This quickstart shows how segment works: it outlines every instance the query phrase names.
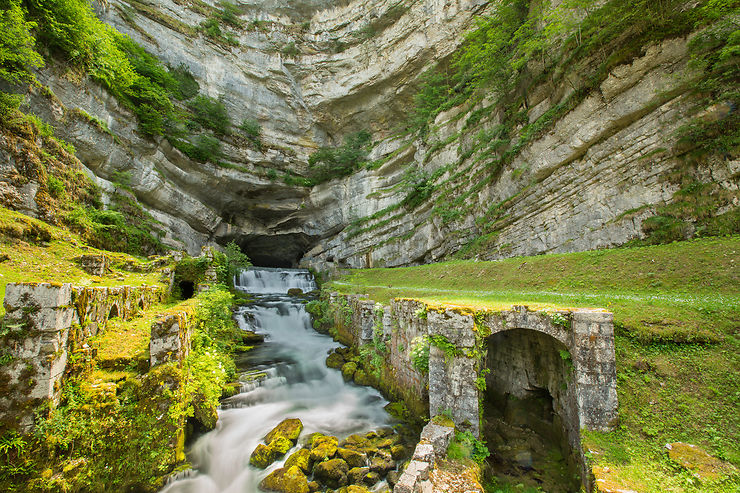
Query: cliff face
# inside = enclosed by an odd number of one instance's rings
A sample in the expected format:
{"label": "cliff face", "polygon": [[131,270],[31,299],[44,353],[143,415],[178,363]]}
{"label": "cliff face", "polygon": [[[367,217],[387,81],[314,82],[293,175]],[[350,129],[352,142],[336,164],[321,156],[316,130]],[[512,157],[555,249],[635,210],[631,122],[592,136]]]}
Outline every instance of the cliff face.
{"label": "cliff face", "polygon": [[[240,3],[242,27],[228,30],[239,45],[208,37],[195,29],[219,4],[185,0],[166,0],[155,4],[115,0],[99,13],[101,19],[127,34],[171,67],[187,66],[205,93],[224,102],[234,124],[251,118],[261,123],[263,147],[258,151],[234,135],[221,138],[226,166],[192,161],[163,139],[153,141],[138,134],[135,117],[95,83],[70,76],[63,66],[48,66],[38,75],[41,83],[50,87],[57,98],[37,94],[30,97],[31,110],[57,127],[57,134],[75,145],[79,159],[108,191],[117,173],[129,172],[134,195],[168,233],[164,241],[194,253],[206,244],[236,240],[258,265],[306,264],[322,268],[334,266],[394,266],[437,260],[466,247],[484,258],[587,249],[620,244],[642,234],[642,220],[655,214],[657,204],[671,200],[681,185],[668,177],[681,164],[674,152],[674,130],[685,120],[686,98],[678,75],[687,71],[686,39],[668,40],[647,50],[629,65],[617,66],[599,88],[529,144],[502,171],[487,174],[484,162],[468,154],[480,134],[498,123],[505,108],[494,109],[475,128],[466,128],[467,116],[484,105],[454,108],[440,115],[426,140],[393,137],[408,114],[421,72],[433,62],[446,60],[461,44],[464,32],[475,25],[475,17],[496,7],[485,0],[428,0],[402,3],[395,0],[257,2]],[[280,176],[306,174],[308,156],[321,145],[337,145],[345,134],[365,128],[372,131],[375,142],[370,159],[384,159],[384,165],[310,188],[287,184]],[[556,84],[543,82],[528,94],[526,109],[531,122],[569,96],[575,72]],[[430,198],[417,208],[398,206],[406,194],[402,184],[407,168],[417,166],[436,177],[438,186]],[[694,173],[732,193],[725,197],[728,207],[737,206],[737,161],[719,159]],[[76,107],[107,124],[110,134],[88,119],[70,117]]]}

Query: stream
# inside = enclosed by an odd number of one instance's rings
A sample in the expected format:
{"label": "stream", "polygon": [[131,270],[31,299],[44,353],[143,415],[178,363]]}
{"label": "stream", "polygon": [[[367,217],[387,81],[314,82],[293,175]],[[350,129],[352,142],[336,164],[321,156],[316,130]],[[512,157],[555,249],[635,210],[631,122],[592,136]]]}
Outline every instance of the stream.
{"label": "stream", "polygon": [[301,439],[314,432],[337,436],[341,440],[353,433],[366,432],[390,424],[392,419],[383,408],[387,402],[376,389],[345,383],[339,371],[327,368],[325,361],[327,354],[339,345],[328,336],[320,334],[311,327],[311,321],[301,299],[287,296],[288,289],[295,288],[308,292],[317,288],[308,270],[253,268],[241,273],[236,282],[237,288],[252,294],[257,299],[254,303],[240,307],[236,315],[240,327],[264,335],[266,341],[239,357],[236,362],[241,371],[241,392],[222,402],[216,428],[200,437],[191,445],[187,455],[194,469],[166,486],[161,493],[248,493],[261,491],[258,487],[259,482],[272,471],[282,466],[286,458],[301,446],[302,440],[282,458],[263,471],[249,465],[250,455],[266,434],[285,418],[299,418],[304,426]]}

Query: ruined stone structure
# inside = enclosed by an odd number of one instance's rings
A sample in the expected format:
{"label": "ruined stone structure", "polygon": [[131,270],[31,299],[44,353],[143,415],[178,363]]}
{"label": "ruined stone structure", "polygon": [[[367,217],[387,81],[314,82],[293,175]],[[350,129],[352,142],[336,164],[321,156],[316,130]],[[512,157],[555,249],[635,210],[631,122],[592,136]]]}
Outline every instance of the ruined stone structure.
{"label": "ruined stone structure", "polygon": [[8,283],[4,300],[6,333],[0,340],[0,348],[11,360],[0,368],[0,425],[4,427],[27,429],[32,425],[32,409],[45,400],[56,402],[60,396],[61,385],[69,355],[83,348],[87,339],[96,335],[111,318],[127,319],[147,309],[152,304],[163,300],[167,292],[165,288],[156,286],[76,287],[68,283]]}
{"label": "ruined stone structure", "polygon": [[[483,393],[478,378],[485,378],[486,385],[516,396],[535,390],[546,390],[552,398],[554,411],[558,416],[569,445],[580,460],[583,478],[587,478],[585,461],[580,448],[580,429],[610,431],[617,423],[616,369],[614,357],[613,314],[602,310],[582,309],[550,312],[529,310],[525,305],[502,311],[479,311],[449,306],[433,307],[416,300],[397,299],[384,308],[361,295],[332,295],[331,301],[340,335],[344,341],[356,345],[373,343],[373,335],[386,341],[385,364],[393,370],[387,374],[395,381],[383,383],[399,391],[400,397],[413,405],[428,397],[428,416],[444,412],[450,415],[457,427],[480,434]],[[413,367],[410,356],[414,343],[426,337],[431,341],[428,373],[424,374]],[[515,344],[503,344],[502,334],[513,340]],[[445,341],[443,350],[435,341]],[[496,368],[490,375],[485,371]],[[499,353],[499,346],[507,349]]]}
{"label": "ruined stone structure", "polygon": [[192,334],[192,311],[180,311],[175,313],[167,314],[153,323],[152,325],[150,345],[150,367],[176,360],[181,367],[189,353]]}

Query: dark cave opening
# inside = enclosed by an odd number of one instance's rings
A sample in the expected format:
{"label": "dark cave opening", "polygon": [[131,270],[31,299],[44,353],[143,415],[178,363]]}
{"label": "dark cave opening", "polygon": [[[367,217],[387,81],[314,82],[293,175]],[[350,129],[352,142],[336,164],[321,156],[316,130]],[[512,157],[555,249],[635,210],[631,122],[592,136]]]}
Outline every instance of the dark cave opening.
{"label": "dark cave opening", "polygon": [[299,262],[305,254],[313,245],[311,238],[303,233],[290,233],[286,234],[251,236],[238,237],[234,239],[240,248],[249,258],[252,264],[259,267],[290,268],[298,267]]}
{"label": "dark cave opening", "polygon": [[485,366],[490,372],[486,377],[486,390],[483,401],[482,435],[491,453],[488,463],[491,475],[505,482],[539,488],[545,491],[562,493],[580,490],[579,466],[573,446],[578,438],[578,422],[575,413],[575,397],[572,393],[572,370],[563,356],[567,351],[564,345],[549,335],[526,329],[513,329],[490,336],[487,341],[488,353]]}
{"label": "dark cave opening", "polygon": [[195,284],[191,281],[185,280],[181,280],[178,285],[180,290],[180,294],[182,299],[189,299],[193,297],[195,290]]}

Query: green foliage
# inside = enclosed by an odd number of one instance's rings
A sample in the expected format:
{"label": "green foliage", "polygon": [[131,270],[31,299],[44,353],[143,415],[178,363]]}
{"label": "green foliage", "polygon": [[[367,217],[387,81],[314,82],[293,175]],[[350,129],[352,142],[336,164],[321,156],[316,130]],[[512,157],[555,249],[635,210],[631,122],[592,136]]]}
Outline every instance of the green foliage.
{"label": "green foliage", "polygon": [[371,142],[371,135],[366,129],[346,136],[343,146],[337,147],[323,147],[309,156],[310,175],[314,183],[320,183],[335,178],[349,175],[365,163]]}
{"label": "green foliage", "polygon": [[58,198],[62,197],[65,192],[65,183],[60,179],[51,175],[49,175],[47,179],[47,188],[49,192],[53,197]]}
{"label": "green foliage", "polygon": [[306,304],[306,311],[312,315],[312,325],[317,330],[323,331],[328,329],[333,323],[332,313],[331,312],[328,301],[323,298],[319,300],[312,300]]}
{"label": "green foliage", "polygon": [[177,91],[175,94],[178,99],[185,100],[189,99],[197,95],[200,89],[199,83],[195,79],[190,71],[184,64],[180,64],[178,67],[169,69],[170,75],[173,78],[177,85]]}
{"label": "green foliage", "polygon": [[301,53],[300,52],[295,43],[295,42],[292,41],[288,43],[281,49],[281,53],[286,56],[290,56],[292,57],[296,56]]}
{"label": "green foliage", "polygon": [[194,98],[189,104],[190,108],[193,112],[195,122],[199,123],[204,128],[211,129],[218,135],[224,135],[228,132],[231,125],[227,110],[222,102],[206,95],[201,94]]}
{"label": "green foliage", "polygon": [[231,2],[223,0],[219,2],[220,9],[216,15],[220,21],[233,27],[237,28],[242,26],[242,22],[239,18],[240,11],[239,7],[235,4]]}
{"label": "green foliage", "polygon": [[429,124],[448,104],[452,91],[449,74],[437,68],[432,68],[423,73],[419,78],[420,86],[419,90],[414,97],[414,106],[409,118],[408,125],[412,131],[417,132],[423,136],[427,134]]}
{"label": "green foliage", "polygon": [[[5,482],[11,482],[15,483],[18,478],[22,478],[33,470],[25,458],[29,448],[29,444],[26,437],[14,431],[6,431],[0,438],[0,483]],[[12,488],[11,491],[19,491]]]}
{"label": "green foliage", "polygon": [[31,16],[38,24],[37,42],[54,52],[62,54],[72,63],[86,70],[90,75],[116,94],[122,94],[136,82],[136,74],[128,58],[116,43],[124,37],[114,29],[100,21],[95,15],[89,3],[85,0],[28,0],[26,3]]}
{"label": "green foliage", "polygon": [[490,456],[490,452],[486,446],[486,442],[479,440],[469,431],[463,432],[456,432],[455,437],[450,443],[448,447],[447,454],[448,458],[452,460],[458,460],[469,459],[481,465]]}
{"label": "green foliage", "polygon": [[556,325],[563,327],[567,327],[566,328],[570,326],[570,321],[562,314],[557,312],[550,315],[550,318],[553,324]]}
{"label": "green foliage", "polygon": [[247,138],[254,147],[259,150],[262,148],[262,144],[260,138],[262,130],[261,125],[256,120],[247,118],[249,119],[244,119],[238,128],[243,136]]}
{"label": "green foliage", "polygon": [[429,370],[429,359],[430,341],[429,336],[416,336],[411,342],[409,357],[413,368],[421,373],[426,374]]}
{"label": "green foliage", "polygon": [[233,280],[236,275],[243,270],[246,269],[252,265],[248,257],[234,241],[230,241],[225,248],[224,253],[226,261],[225,264],[226,282],[223,284],[233,284]]}
{"label": "green foliage", "polygon": [[20,1],[12,0],[2,0],[0,4],[0,79],[10,84],[17,84],[36,79],[30,69],[43,66],[43,60],[34,48],[34,39],[31,33],[36,27],[36,23],[27,21]]}
{"label": "green foliage", "polygon": [[7,122],[13,114],[17,112],[24,99],[23,95],[17,94],[11,94],[0,91],[0,116],[2,123],[7,123]]}
{"label": "green foliage", "polygon": [[403,205],[409,209],[414,209],[428,199],[434,189],[433,181],[429,173],[419,168],[414,167],[408,169],[404,175],[403,189],[405,192],[405,196],[403,200]]}
{"label": "green foliage", "polygon": [[153,235],[154,226],[152,220],[130,196],[114,195],[114,202],[111,209],[101,209],[91,206],[78,205],[66,217],[66,221],[71,229],[83,235],[90,245],[101,249],[126,252],[138,255],[155,253],[164,251],[165,247],[158,238]]}

